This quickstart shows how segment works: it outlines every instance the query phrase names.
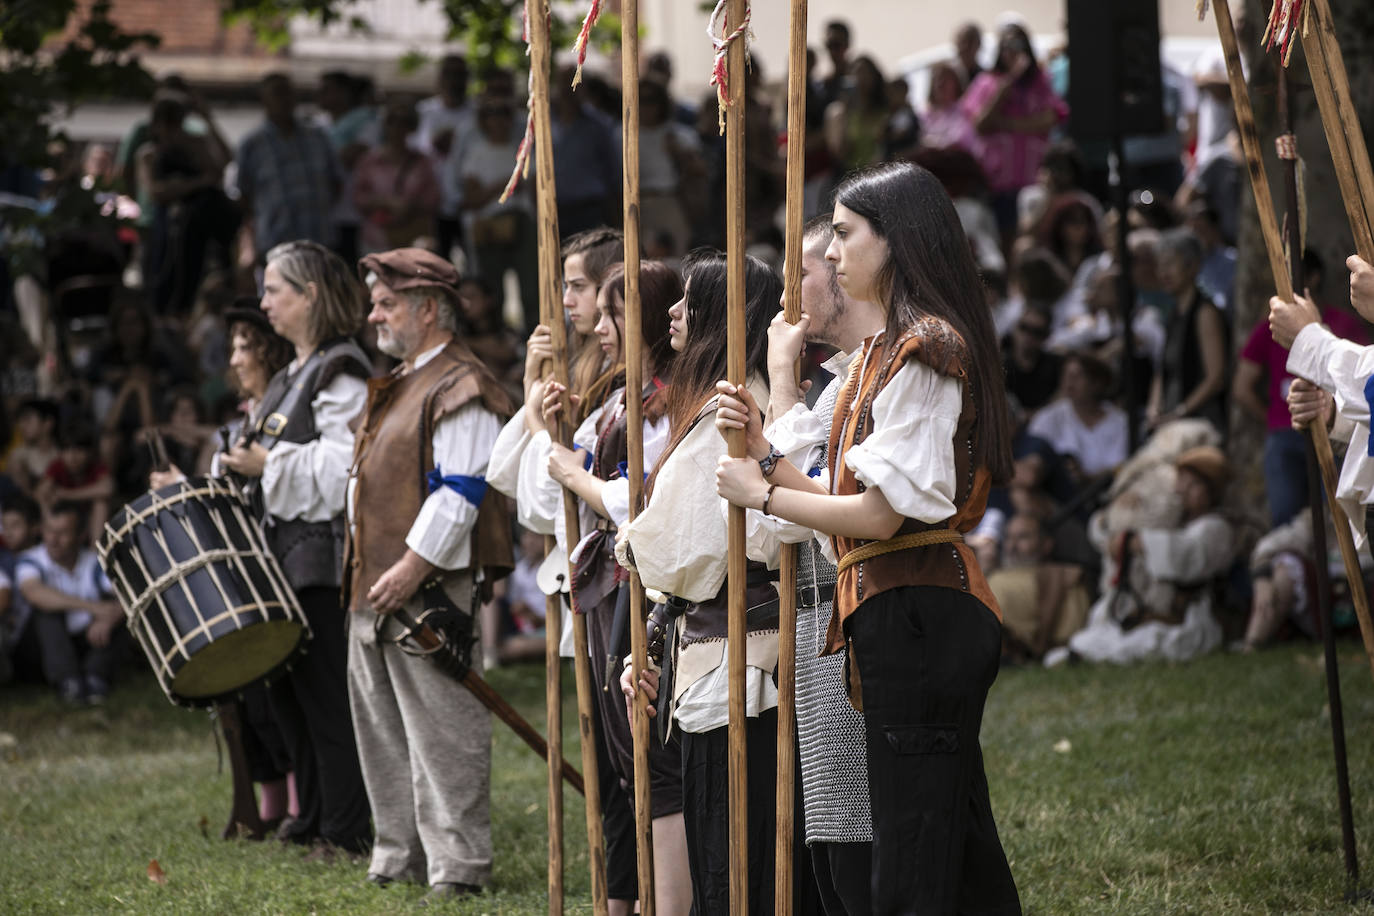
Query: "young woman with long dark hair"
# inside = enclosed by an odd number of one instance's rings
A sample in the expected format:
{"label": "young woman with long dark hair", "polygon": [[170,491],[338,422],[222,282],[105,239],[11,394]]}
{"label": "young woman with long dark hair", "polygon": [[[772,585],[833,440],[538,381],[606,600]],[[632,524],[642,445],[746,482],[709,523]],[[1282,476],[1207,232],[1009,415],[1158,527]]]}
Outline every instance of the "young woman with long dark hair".
{"label": "young woman with long dark hair", "polygon": [[[647,669],[642,684],[651,698],[665,697],[658,709],[680,736],[684,819],[695,909],[701,913],[726,913],[729,901],[728,861],[729,813],[723,788],[727,781],[728,668],[726,661],[726,560],[728,537],[724,508],[712,485],[712,472],[725,443],[711,420],[717,398],[715,382],[726,370],[727,267],[723,253],[699,252],[689,255],[685,268],[685,296],[670,310],[672,345],[677,352],[666,408],[672,437],[646,483],[647,505],[634,520],[621,527],[616,557],[637,569],[644,585],[670,597],[651,611],[651,649],[660,645],[665,683]],[[772,913],[777,689],[772,681],[777,655],[777,595],[762,563],[751,563],[746,683],[749,759],[749,913]],[[757,396],[766,400],[767,325],[781,298],[781,281],[762,261],[749,256],[745,271],[748,380]],[[621,678],[622,690],[633,696],[628,670]]]}
{"label": "young woman with long dark hair", "polygon": [[970,250],[951,201],[934,176],[912,164],[890,164],[848,177],[837,189],[833,241],[826,253],[850,297],[882,306],[886,327],[866,341],[837,400],[829,446],[830,482],[815,481],[775,454],[761,435],[756,397],[724,381],[716,425],[746,429],[750,458],[720,460],[717,489],[727,500],[827,533],[840,565],[826,651],[847,650],[849,694],[864,709],[873,831],[872,901],[875,912],[1019,914],[1018,897],[993,820],[978,738],[986,694],[998,670],[1001,636],[998,606],[963,535],[978,523],[991,486],[1011,476],[1010,428],[995,333]]}
{"label": "young woman with long dark hair", "polygon": [[[627,793],[633,784],[633,746],[627,708],[609,682],[608,657],[618,663],[629,653],[628,620],[616,621],[627,609],[619,599],[629,576],[614,560],[615,532],[629,517],[628,442],[625,376],[626,334],[640,333],[641,351],[644,462],[655,462],[669,440],[669,424],[666,413],[672,359],[669,308],[683,296],[682,281],[673,269],[658,261],[643,261],[640,274],[640,328],[626,327],[624,265],[612,266],[600,288],[594,338],[615,376],[614,390],[585,417],[573,436],[574,450],[553,442],[549,447],[544,490],[558,495],[563,485],[579,496],[582,538],[572,552],[575,568],[570,588],[574,612],[586,615],[595,701],[599,716],[599,776]],[[665,741],[654,735],[649,754],[655,869],[655,902],[657,913],[686,915],[691,909],[692,895],[687,875],[681,775],[681,751],[676,740]],[[618,824],[616,811],[605,811],[606,837],[614,855],[607,855],[609,897],[630,913],[637,895],[633,824]],[[544,422],[550,427],[556,424],[565,387],[549,381],[543,403]],[[580,407],[581,397],[572,395],[574,408]]]}

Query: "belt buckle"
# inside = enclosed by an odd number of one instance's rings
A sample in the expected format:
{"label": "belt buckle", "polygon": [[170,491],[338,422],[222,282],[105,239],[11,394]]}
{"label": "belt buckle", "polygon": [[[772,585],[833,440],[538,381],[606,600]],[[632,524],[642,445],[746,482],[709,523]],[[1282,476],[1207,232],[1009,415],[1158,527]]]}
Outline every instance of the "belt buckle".
{"label": "belt buckle", "polygon": [[819,607],[821,602],[820,597],[820,590],[819,586],[813,584],[798,587],[797,592],[797,601],[796,603],[798,608],[812,608]]}

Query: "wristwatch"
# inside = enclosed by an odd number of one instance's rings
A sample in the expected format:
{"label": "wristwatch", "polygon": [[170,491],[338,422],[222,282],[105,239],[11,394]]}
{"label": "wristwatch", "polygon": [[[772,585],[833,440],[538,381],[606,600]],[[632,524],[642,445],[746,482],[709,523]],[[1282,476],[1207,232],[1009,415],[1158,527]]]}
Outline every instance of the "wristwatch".
{"label": "wristwatch", "polygon": [[784,456],[777,448],[770,443],[769,454],[758,462],[764,477],[770,477],[775,470],[777,464]]}

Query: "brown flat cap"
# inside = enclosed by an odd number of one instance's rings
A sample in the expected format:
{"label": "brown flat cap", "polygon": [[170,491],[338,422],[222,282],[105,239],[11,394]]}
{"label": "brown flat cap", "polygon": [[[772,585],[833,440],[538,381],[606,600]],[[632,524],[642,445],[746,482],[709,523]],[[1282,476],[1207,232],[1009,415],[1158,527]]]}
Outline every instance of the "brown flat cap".
{"label": "brown flat cap", "polygon": [[379,280],[394,291],[398,291],[418,287],[441,287],[456,297],[461,279],[459,271],[448,261],[424,248],[407,247],[368,255],[359,260],[358,267],[360,276],[365,279],[369,272],[375,273]]}
{"label": "brown flat cap", "polygon": [[1229,461],[1221,450],[1212,446],[1199,446],[1187,450],[1180,455],[1176,461],[1176,466],[1181,469],[1187,469],[1198,475],[1208,484],[1215,501],[1219,501],[1230,480],[1231,472]]}

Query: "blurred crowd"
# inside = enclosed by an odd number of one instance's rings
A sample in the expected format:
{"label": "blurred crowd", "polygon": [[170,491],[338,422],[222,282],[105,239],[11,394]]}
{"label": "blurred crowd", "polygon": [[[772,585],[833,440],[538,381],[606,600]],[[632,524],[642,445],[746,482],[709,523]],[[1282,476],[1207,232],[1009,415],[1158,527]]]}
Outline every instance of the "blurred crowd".
{"label": "blurred crowd", "polygon": [[[1165,129],[1127,142],[1124,212],[1109,194],[1107,149],[1076,144],[1068,135],[1069,57],[1062,48],[1041,56],[1021,23],[1007,18],[990,31],[970,22],[951,36],[957,56],[929,67],[924,95],[859,51],[844,21],[826,23],[823,48],[808,54],[804,199],[808,218],[826,209],[831,189],[849,171],[904,158],[934,171],[952,195],[980,268],[1003,347],[1007,393],[1018,416],[1015,481],[995,494],[975,540],[1005,614],[1011,660],[1186,658],[1228,643],[1251,649],[1287,633],[1315,633],[1312,539],[1306,520],[1302,438],[1289,425],[1283,353],[1264,324],[1238,326],[1233,295],[1243,167],[1219,47],[1185,73],[1163,61]],[[210,107],[184,79],[164,77],[145,117],[130,126],[115,151],[100,142],[58,151],[47,173],[3,172],[5,206],[38,206],[55,183],[78,181],[122,219],[116,232],[78,231],[43,240],[43,270],[0,283],[0,486],[4,547],[0,552],[0,675],[48,681],[74,701],[98,702],[111,688],[121,620],[91,550],[110,515],[147,488],[155,438],[186,472],[207,473],[222,427],[240,419],[251,372],[273,373],[290,359],[234,310],[255,309],[265,253],[285,241],[315,240],[353,263],[363,254],[416,244],[461,266],[462,338],[522,400],[526,336],[539,322],[533,182],[501,201],[525,127],[524,79],[505,69],[471,72],[463,56],[443,58],[432,96],[380,95],[368,77],[329,71],[309,93],[278,72],[260,80],[261,123],[232,146]],[[674,265],[692,248],[724,245],[725,153],[713,95],[675,96],[671,57],[661,52],[646,58],[639,86],[642,237],[646,256]],[[568,70],[554,74],[551,105],[559,225],[562,236],[621,223],[621,104],[617,86],[592,71],[575,91]],[[779,86],[756,57],[746,85],[746,215],[749,252],[781,268],[787,134]],[[539,538],[523,538],[526,557],[489,613],[487,660],[541,655],[543,599],[535,582]],[[1228,503],[1227,425],[1236,419],[1264,424],[1265,524]],[[1335,295],[1343,280],[1311,257],[1306,278],[1337,334],[1367,341],[1367,329]],[[804,371],[823,388],[825,351],[812,347]],[[379,373],[392,363],[362,334]]]}

